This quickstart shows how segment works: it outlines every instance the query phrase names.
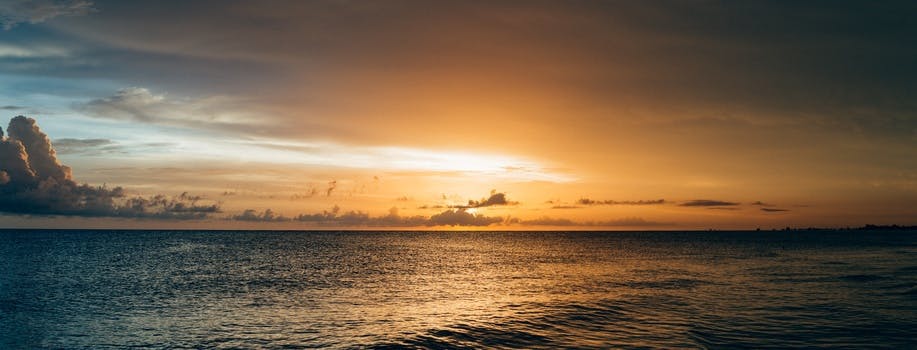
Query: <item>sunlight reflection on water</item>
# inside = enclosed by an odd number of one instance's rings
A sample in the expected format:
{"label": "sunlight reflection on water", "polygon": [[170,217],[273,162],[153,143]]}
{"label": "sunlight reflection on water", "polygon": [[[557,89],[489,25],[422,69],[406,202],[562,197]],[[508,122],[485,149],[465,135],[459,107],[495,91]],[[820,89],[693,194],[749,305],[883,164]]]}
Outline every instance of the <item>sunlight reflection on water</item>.
{"label": "sunlight reflection on water", "polygon": [[876,345],[902,349],[917,342],[917,239],[915,232],[694,232],[690,233],[504,232],[290,232],[2,231],[0,239],[0,347],[26,348],[221,347],[536,347],[779,348],[824,346],[858,348]]}

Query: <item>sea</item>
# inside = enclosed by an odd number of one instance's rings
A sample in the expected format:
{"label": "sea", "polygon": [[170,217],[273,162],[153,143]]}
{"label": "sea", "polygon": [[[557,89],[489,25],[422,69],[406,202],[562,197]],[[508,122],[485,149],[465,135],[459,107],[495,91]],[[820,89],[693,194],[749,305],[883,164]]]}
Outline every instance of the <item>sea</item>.
{"label": "sea", "polygon": [[439,232],[7,230],[0,232],[0,349],[185,349],[214,348],[267,349],[329,348],[336,349],[464,348],[471,349],[536,348],[706,349],[917,349],[917,230],[877,230],[641,232]]}

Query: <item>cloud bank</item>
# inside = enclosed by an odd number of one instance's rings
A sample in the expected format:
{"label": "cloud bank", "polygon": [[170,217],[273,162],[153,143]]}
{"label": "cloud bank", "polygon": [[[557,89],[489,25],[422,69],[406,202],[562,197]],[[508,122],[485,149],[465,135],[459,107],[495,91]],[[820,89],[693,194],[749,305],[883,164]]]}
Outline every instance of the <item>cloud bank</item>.
{"label": "cloud bank", "polygon": [[210,214],[219,212],[219,204],[199,204],[204,199],[184,193],[177,197],[161,195],[128,198],[121,187],[110,188],[103,186],[96,187],[85,184],[77,184],[72,178],[71,169],[60,162],[48,136],[41,131],[34,119],[23,116],[18,116],[11,119],[7,129],[7,137],[0,128],[0,212],[28,215],[54,215],[106,217],[163,218],[182,219],[205,218]]}
{"label": "cloud bank", "polygon": [[349,211],[343,212],[339,206],[335,206],[330,210],[326,210],[320,213],[301,214],[291,218],[275,214],[270,208],[260,212],[253,209],[246,209],[240,215],[230,216],[232,220],[256,222],[296,222],[307,223],[322,226],[347,227],[389,227],[452,226],[487,226],[504,222],[504,217],[494,217],[471,213],[463,209],[449,209],[429,217],[421,215],[409,216],[402,216],[396,207],[392,207],[386,215],[374,216],[362,211]]}
{"label": "cloud bank", "polygon": [[246,209],[241,214],[229,217],[230,220],[256,222],[296,222],[307,223],[320,226],[339,227],[419,227],[452,226],[482,227],[491,226],[501,226],[505,227],[518,225],[531,226],[598,227],[653,227],[674,225],[673,223],[650,221],[637,217],[628,217],[610,220],[588,221],[578,221],[562,218],[543,217],[534,219],[522,219],[510,217],[489,216],[472,213],[464,209],[448,209],[442,212],[429,216],[418,215],[412,216],[400,216],[397,207],[390,208],[388,215],[376,216],[360,211],[352,211],[342,212],[339,206],[334,206],[331,210],[310,214],[301,214],[292,218],[277,214],[270,209],[259,212],[253,209]]}

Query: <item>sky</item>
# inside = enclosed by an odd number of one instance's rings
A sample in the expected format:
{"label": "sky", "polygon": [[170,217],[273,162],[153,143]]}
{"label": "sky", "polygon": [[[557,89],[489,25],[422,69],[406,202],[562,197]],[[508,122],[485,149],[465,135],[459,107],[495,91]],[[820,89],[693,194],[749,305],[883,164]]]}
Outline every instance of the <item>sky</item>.
{"label": "sky", "polygon": [[664,230],[858,226],[866,224],[917,225],[917,20],[917,3],[910,1],[263,1],[210,1],[0,0],[0,110],[4,136],[0,143],[0,227],[336,229],[517,229]]}

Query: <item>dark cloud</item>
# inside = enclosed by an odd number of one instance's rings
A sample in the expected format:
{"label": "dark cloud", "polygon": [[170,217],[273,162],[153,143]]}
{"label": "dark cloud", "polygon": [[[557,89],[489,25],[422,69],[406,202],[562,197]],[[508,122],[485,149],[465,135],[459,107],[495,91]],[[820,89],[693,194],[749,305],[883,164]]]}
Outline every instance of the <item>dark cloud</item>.
{"label": "dark cloud", "polygon": [[761,201],[754,201],[756,202],[752,202],[751,205],[758,206],[762,206],[767,207],[774,206],[773,204],[765,203]]}
{"label": "dark cloud", "polygon": [[789,211],[788,209],[772,208],[760,208],[761,211],[768,212],[785,212]]}
{"label": "dark cloud", "polygon": [[220,208],[218,204],[197,204],[204,199],[199,196],[191,196],[186,192],[176,197],[172,197],[161,195],[156,195],[147,198],[141,197],[135,197],[126,199],[123,204],[116,207],[112,216],[129,217],[158,218],[165,219],[202,219],[207,217],[211,214],[220,213]]}
{"label": "dark cloud", "polygon": [[582,198],[577,201],[577,204],[584,205],[649,205],[657,205],[664,204],[667,202],[663,199],[651,200],[623,201],[607,200],[595,200],[587,198]]}
{"label": "dark cloud", "polygon": [[429,226],[485,226],[502,222],[505,219],[498,217],[490,217],[480,214],[473,214],[461,209],[457,209],[455,210],[447,210],[438,214],[431,216],[428,221]]}
{"label": "dark cloud", "polygon": [[6,105],[4,106],[0,106],[0,110],[20,110],[25,109],[25,107],[19,106],[10,105]]}
{"label": "dark cloud", "polygon": [[505,218],[497,217],[490,217],[480,214],[470,213],[463,209],[449,209],[437,214],[428,217],[423,215],[407,216],[400,215],[397,207],[392,207],[387,215],[373,216],[363,211],[343,211],[336,205],[330,210],[326,210],[320,213],[304,214],[289,218],[276,214],[269,209],[259,212],[253,209],[247,209],[240,214],[230,217],[230,219],[242,221],[271,222],[299,222],[325,226],[346,227],[409,227],[432,226],[486,226],[503,222]]}
{"label": "dark cloud", "polygon": [[505,193],[497,192],[495,190],[491,190],[490,196],[482,199],[478,201],[473,200],[469,200],[467,205],[460,205],[452,206],[452,208],[463,209],[477,208],[495,206],[515,205],[519,204],[518,202],[508,201]]}
{"label": "dark cloud", "polygon": [[390,209],[388,215],[380,216],[372,216],[367,213],[360,211],[352,211],[342,212],[338,206],[334,206],[331,211],[323,211],[322,213],[306,214],[301,214],[293,219],[296,221],[321,225],[336,226],[364,226],[387,227],[401,227],[428,226],[428,218],[424,216],[402,216],[398,214],[398,209],[394,207]]}
{"label": "dark cloud", "polygon": [[[854,1],[816,2],[675,2],[533,1],[524,3],[493,1],[484,6],[474,2],[382,2],[373,4],[331,1],[283,2],[266,8],[255,3],[227,1],[157,1],[154,6],[118,1],[107,3],[105,10],[66,29],[109,48],[123,47],[170,62],[137,70],[135,60],[122,58],[123,52],[104,59],[126,71],[139,71],[152,76],[170,74],[191,64],[170,64],[186,58],[263,61],[279,66],[302,61],[317,82],[338,78],[349,70],[364,72],[378,66],[387,67],[383,73],[398,76],[420,68],[450,65],[452,57],[486,74],[500,72],[501,80],[547,80],[573,64],[592,74],[580,79],[553,79],[567,83],[564,89],[613,100],[616,96],[649,96],[654,101],[662,97],[674,105],[690,103],[775,108],[795,113],[774,113],[790,119],[809,111],[865,126],[906,126],[907,132],[913,131],[913,94],[916,79],[914,37],[917,27],[909,17],[916,10],[913,1],[887,1],[877,5]],[[224,64],[207,64],[227,78],[247,78],[250,71]],[[486,61],[470,49],[489,48]],[[898,107],[894,113],[874,113],[884,107]],[[360,84],[372,84],[371,77],[362,78]],[[331,84],[313,83],[324,90]],[[844,117],[830,114],[841,110]],[[447,34],[452,40],[440,40]]]}
{"label": "dark cloud", "polygon": [[293,219],[284,216],[275,214],[271,209],[267,209],[260,213],[253,209],[245,209],[241,214],[237,215],[231,217],[231,219],[241,221],[264,222],[287,222]]}
{"label": "dark cloud", "polygon": [[729,206],[735,206],[739,205],[739,203],[716,200],[702,199],[698,199],[684,202],[678,205],[689,207],[706,207]]}
{"label": "dark cloud", "polygon": [[49,139],[40,129],[34,119],[18,116],[11,119],[7,130],[10,136],[4,137],[0,128],[0,212],[29,215],[62,215],[184,219],[203,218],[212,213],[220,212],[218,204],[199,204],[204,199],[185,193],[177,197],[157,195],[148,198],[138,197],[128,198],[122,188],[95,187],[73,181],[70,168],[60,163]]}
{"label": "dark cloud", "polygon": [[55,17],[62,16],[69,16],[84,15],[94,10],[92,1],[84,0],[5,0],[0,3],[0,25],[5,30],[9,30],[21,23],[40,23]]}

